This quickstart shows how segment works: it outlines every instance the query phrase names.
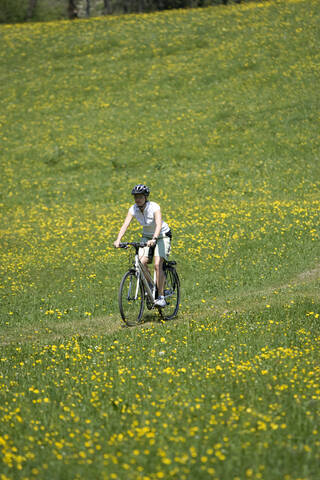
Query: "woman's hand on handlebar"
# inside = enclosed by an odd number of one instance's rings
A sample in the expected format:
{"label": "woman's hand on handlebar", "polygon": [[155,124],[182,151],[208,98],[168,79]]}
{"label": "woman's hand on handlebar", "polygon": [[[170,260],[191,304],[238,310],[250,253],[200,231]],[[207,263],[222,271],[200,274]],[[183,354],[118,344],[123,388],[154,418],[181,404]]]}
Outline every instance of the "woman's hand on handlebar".
{"label": "woman's hand on handlebar", "polygon": [[120,240],[116,239],[118,240],[114,241],[114,246],[115,248],[119,248],[120,244]]}
{"label": "woman's hand on handlebar", "polygon": [[156,240],[154,239],[149,240],[147,241],[147,245],[148,247],[152,247],[156,245]]}

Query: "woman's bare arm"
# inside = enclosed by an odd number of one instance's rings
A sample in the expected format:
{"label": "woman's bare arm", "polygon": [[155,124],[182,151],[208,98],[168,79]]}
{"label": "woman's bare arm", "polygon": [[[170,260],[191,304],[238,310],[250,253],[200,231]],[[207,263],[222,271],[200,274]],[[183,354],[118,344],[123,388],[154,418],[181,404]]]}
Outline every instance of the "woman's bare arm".
{"label": "woman's bare arm", "polygon": [[120,229],[118,236],[114,244],[115,247],[118,248],[122,238],[126,232],[127,229],[133,217],[133,215],[132,214],[128,212],[127,216],[121,228]]}

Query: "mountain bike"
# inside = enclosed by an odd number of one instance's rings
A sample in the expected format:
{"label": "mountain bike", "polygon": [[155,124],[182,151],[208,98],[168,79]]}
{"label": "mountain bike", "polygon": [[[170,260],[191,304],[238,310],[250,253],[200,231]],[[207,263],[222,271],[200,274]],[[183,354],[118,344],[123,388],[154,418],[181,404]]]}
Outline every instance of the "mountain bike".
{"label": "mountain bike", "polygon": [[163,260],[163,268],[165,277],[164,294],[166,306],[162,308],[154,304],[157,297],[156,274],[155,270],[153,278],[143,266],[139,259],[139,248],[144,248],[147,244],[143,242],[126,242],[119,245],[120,248],[128,248],[133,247],[135,250],[134,261],[132,265],[124,275],[120,284],[118,300],[121,317],[128,327],[141,323],[145,304],[149,310],[157,309],[160,315],[163,320],[170,320],[176,316],[179,310],[180,294],[180,281],[175,267],[177,262]]}

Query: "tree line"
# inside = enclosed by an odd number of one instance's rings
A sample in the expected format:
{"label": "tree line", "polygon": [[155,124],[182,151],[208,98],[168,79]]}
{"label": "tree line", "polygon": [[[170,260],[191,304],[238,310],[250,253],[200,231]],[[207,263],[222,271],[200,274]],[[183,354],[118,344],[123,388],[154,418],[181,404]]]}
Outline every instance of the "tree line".
{"label": "tree line", "polygon": [[83,18],[93,16],[126,13],[148,12],[162,10],[184,8],[190,8],[203,7],[211,5],[238,3],[249,0],[0,0],[0,22],[5,23],[54,20],[67,18],[72,19]]}

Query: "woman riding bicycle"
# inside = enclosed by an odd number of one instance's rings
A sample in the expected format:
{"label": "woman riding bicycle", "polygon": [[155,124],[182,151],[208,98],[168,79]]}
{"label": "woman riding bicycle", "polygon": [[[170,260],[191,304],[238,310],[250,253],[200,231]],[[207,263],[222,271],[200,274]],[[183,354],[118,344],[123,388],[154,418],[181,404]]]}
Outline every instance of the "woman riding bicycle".
{"label": "woman riding bicycle", "polygon": [[148,269],[147,264],[152,262],[152,258],[153,252],[156,274],[156,279],[158,291],[158,298],[154,304],[159,307],[166,307],[166,302],[164,296],[164,284],[165,278],[163,270],[163,259],[167,260],[170,253],[171,245],[171,239],[172,235],[169,226],[162,219],[160,207],[157,203],[147,200],[151,190],[145,185],[139,184],[133,188],[131,193],[134,197],[135,203],[129,210],[126,218],[119,232],[117,239],[114,243],[114,247],[118,248],[123,237],[134,216],[143,227],[142,237],[141,241],[147,243],[147,247],[140,248],[139,253],[140,260],[144,267]]}

